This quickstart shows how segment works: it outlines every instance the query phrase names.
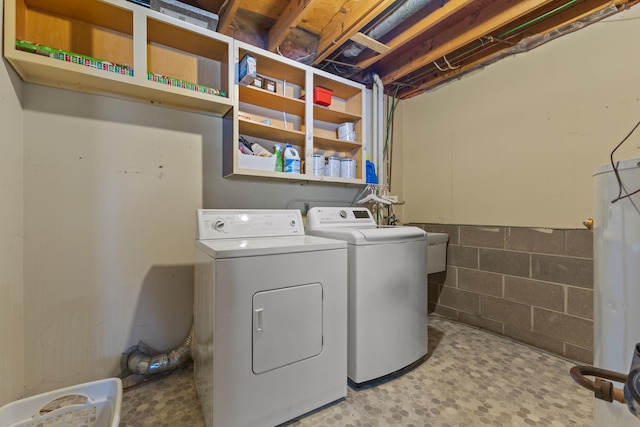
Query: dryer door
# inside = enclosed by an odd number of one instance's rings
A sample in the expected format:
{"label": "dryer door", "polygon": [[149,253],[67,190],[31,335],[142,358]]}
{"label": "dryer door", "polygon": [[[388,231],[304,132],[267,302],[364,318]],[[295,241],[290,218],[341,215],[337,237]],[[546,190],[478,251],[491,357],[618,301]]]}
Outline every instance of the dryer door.
{"label": "dryer door", "polygon": [[253,295],[253,337],[252,344],[253,358],[252,369],[256,375],[321,354],[323,341],[322,334],[322,286],[318,283],[314,283],[279,289],[259,292]]}

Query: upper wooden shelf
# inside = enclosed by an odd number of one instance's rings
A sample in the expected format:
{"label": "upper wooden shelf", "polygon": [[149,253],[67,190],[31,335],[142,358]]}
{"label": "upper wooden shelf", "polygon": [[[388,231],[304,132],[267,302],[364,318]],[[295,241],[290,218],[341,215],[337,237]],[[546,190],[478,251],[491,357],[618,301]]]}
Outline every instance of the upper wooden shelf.
{"label": "upper wooden shelf", "polygon": [[361,143],[357,142],[347,141],[314,135],[314,148],[319,149],[326,150],[330,150],[340,152],[350,152],[353,150],[357,150],[361,148]]}
{"label": "upper wooden shelf", "polygon": [[316,120],[338,124],[346,122],[355,122],[361,119],[361,116],[359,115],[344,111],[338,111],[330,108],[317,105],[314,105],[313,113],[314,115],[314,120]]}
{"label": "upper wooden shelf", "polygon": [[252,46],[252,50],[241,48],[239,50],[239,59],[242,59],[247,53],[255,57],[256,57],[257,63],[256,71],[259,76],[266,76],[278,80],[285,81],[300,86],[305,86],[305,70],[300,66],[283,66],[283,61],[287,61],[287,58],[273,58],[271,52],[255,50]]}
{"label": "upper wooden shelf", "polygon": [[239,126],[238,133],[245,135],[250,135],[261,138],[284,143],[289,143],[294,145],[303,146],[305,141],[305,133],[300,131],[280,128],[248,120],[238,119]]}
{"label": "upper wooden shelf", "polygon": [[302,100],[289,97],[251,86],[239,85],[239,101],[258,106],[299,116],[304,116],[305,102]]}
{"label": "upper wooden shelf", "polygon": [[331,77],[331,78],[323,75],[315,74],[314,77],[314,86],[321,86],[329,88],[333,91],[333,96],[344,99],[348,99],[353,97],[361,93],[361,89],[355,86],[346,84],[340,83],[339,78],[335,76]]}
{"label": "upper wooden shelf", "polygon": [[[4,55],[24,81],[91,93],[111,95],[179,109],[193,110],[216,115],[223,115],[233,107],[230,78],[231,52],[232,39],[123,0],[4,0]],[[62,52],[63,60],[17,49],[16,40],[22,40],[51,51]],[[123,74],[72,62],[69,58],[87,58],[86,63],[113,64],[126,67],[127,72]],[[164,77],[159,81],[151,81],[148,73]],[[134,22],[143,30],[134,32]]]}

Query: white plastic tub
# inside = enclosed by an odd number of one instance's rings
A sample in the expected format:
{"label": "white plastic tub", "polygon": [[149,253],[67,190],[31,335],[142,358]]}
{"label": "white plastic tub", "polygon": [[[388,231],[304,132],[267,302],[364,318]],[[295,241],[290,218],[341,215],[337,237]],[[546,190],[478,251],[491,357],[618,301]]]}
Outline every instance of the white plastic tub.
{"label": "white plastic tub", "polygon": [[41,394],[13,402],[0,408],[0,427],[34,427],[38,426],[57,427],[118,427],[120,422],[120,413],[122,397],[122,381],[118,378],[111,378],[103,380],[95,381],[65,388]]}

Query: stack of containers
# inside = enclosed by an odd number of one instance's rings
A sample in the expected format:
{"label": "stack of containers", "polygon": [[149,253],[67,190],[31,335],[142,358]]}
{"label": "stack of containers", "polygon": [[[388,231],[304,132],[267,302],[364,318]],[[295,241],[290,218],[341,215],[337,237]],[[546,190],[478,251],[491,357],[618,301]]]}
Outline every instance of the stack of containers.
{"label": "stack of containers", "polygon": [[313,175],[320,176],[326,175],[325,174],[325,159],[324,155],[318,154],[314,154],[313,157]]}
{"label": "stack of containers", "polygon": [[325,176],[338,177],[340,177],[340,162],[342,160],[338,157],[333,156],[328,158],[327,159],[325,171]]}

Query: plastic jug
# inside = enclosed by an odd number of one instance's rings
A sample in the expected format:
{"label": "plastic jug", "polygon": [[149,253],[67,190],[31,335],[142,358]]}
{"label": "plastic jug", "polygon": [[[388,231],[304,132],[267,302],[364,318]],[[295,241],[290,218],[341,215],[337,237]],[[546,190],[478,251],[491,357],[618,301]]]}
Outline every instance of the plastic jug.
{"label": "plastic jug", "polygon": [[284,171],[283,170],[283,154],[282,149],[280,144],[275,144],[274,149],[274,156],[276,157],[275,164],[275,171],[280,172]]}
{"label": "plastic jug", "polygon": [[283,171],[286,172],[296,173],[300,173],[300,159],[299,155],[297,151],[291,144],[287,144],[284,153],[284,164]]}
{"label": "plastic jug", "polygon": [[366,183],[376,184],[378,183],[378,179],[376,174],[375,167],[374,163],[368,160],[366,160]]}

